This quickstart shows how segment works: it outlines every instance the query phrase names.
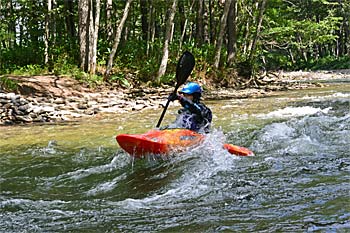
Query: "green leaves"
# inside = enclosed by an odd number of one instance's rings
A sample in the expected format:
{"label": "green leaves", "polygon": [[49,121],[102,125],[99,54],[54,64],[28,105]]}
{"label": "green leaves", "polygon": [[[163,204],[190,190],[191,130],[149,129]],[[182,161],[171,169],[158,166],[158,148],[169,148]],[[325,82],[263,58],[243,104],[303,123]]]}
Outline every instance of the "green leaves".
{"label": "green leaves", "polygon": [[[268,0],[253,58],[255,64],[250,64],[249,57],[256,28],[260,1],[244,0],[237,0],[235,32],[234,47],[234,56],[233,63],[227,64],[230,37],[227,31],[223,36],[224,43],[221,50],[220,69],[214,69],[215,46],[218,40],[218,35],[223,6],[217,1],[203,1],[203,15],[198,15],[198,1],[190,0],[181,0],[174,19],[172,39],[169,43],[169,57],[167,70],[160,83],[173,83],[175,78],[174,76],[176,61],[184,50],[191,51],[196,59],[195,70],[192,74],[192,78],[213,77],[223,79],[220,74],[225,69],[235,69],[246,62],[251,65],[268,69],[276,69],[280,68],[297,69],[314,66],[319,58],[321,64],[325,65],[324,61],[331,61],[342,63],[341,56],[347,56],[349,47],[350,1],[320,0]],[[46,53],[50,55],[50,67],[57,74],[70,74],[82,80],[93,80],[97,78],[87,78],[79,68],[79,48],[77,26],[79,22],[78,4],[68,4],[72,1],[56,1],[50,13],[48,29],[49,36],[47,41],[45,20],[48,12],[47,1],[7,1],[0,0],[0,73],[8,73],[16,70],[20,72],[45,72],[49,65],[44,63]],[[158,71],[164,39],[165,23],[170,2],[164,1],[149,0],[147,1],[134,1],[114,60],[111,81],[126,87],[131,86],[133,82],[152,82]],[[124,9],[125,1],[114,1],[108,9],[106,1],[102,1],[100,26],[98,43],[97,64],[99,72],[105,69],[111,50],[113,36]],[[199,32],[204,35],[199,41]],[[125,78],[128,73],[133,78]]]}

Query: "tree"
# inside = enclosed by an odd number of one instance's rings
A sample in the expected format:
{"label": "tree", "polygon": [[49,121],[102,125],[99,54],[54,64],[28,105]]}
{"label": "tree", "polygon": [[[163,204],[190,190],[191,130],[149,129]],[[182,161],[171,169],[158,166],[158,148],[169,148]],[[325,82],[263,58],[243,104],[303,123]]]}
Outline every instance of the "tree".
{"label": "tree", "polygon": [[[180,56],[181,51],[183,42],[184,42],[186,36],[186,32],[188,23],[188,17],[185,11],[183,4],[184,3],[180,1],[179,4],[179,12],[182,17],[181,16],[180,24],[181,24],[180,28],[182,33],[179,41],[179,47],[178,54],[176,55]],[[189,12],[191,12],[193,8],[194,4],[196,1],[197,0],[193,0],[193,1],[188,11]]]}
{"label": "tree", "polygon": [[85,71],[89,70],[88,69],[89,62],[89,39],[88,35],[89,27],[89,0],[79,0],[79,29],[80,59],[80,68]]}
{"label": "tree", "polygon": [[169,41],[171,40],[172,34],[172,30],[174,18],[176,11],[177,0],[173,0],[172,7],[171,7],[167,23],[166,29],[165,38],[163,46],[163,55],[156,80],[159,84],[161,76],[163,76],[164,75],[166,71],[169,54]]}
{"label": "tree", "polygon": [[204,4],[203,0],[197,0],[197,8],[198,6],[197,14],[196,35],[197,43],[199,47],[203,44],[204,38],[204,25],[203,20],[204,8]]}
{"label": "tree", "polygon": [[225,0],[224,10],[220,21],[220,30],[217,38],[217,42],[215,54],[214,63],[214,67],[217,68],[219,67],[221,55],[222,44],[226,26],[228,13],[229,12],[232,0]]}
{"label": "tree", "polygon": [[107,80],[109,76],[113,66],[113,62],[116,52],[118,48],[122,32],[126,19],[127,19],[130,8],[130,7],[132,0],[127,0],[124,10],[124,13],[121,20],[120,21],[116,31],[115,41],[114,42],[113,47],[109,56],[109,59],[107,64],[107,68],[104,75],[104,79]]}
{"label": "tree", "polygon": [[49,53],[50,35],[50,28],[49,30],[50,24],[50,16],[52,8],[52,1],[50,0],[48,0],[47,5],[47,9],[48,13],[46,14],[45,21],[45,51],[44,53],[45,59],[44,63],[47,64],[48,64],[49,60]]}
{"label": "tree", "polygon": [[98,38],[99,23],[100,13],[100,0],[96,0],[95,10],[93,4],[92,6],[93,1],[87,0],[79,0],[79,25],[80,57],[81,63],[80,67],[85,71],[94,74],[96,69],[97,44]]}
{"label": "tree", "polygon": [[[100,0],[96,0],[96,6],[94,23],[92,25],[91,23],[89,24],[94,26],[91,28],[92,32],[90,37],[91,41],[92,41],[90,45],[91,47],[90,52],[91,50],[90,57],[90,64],[89,68],[90,74],[95,74],[96,70],[97,49],[98,35],[99,28],[100,14]],[[93,11],[91,7],[90,14],[91,19],[93,15]]]}
{"label": "tree", "polygon": [[254,71],[253,60],[254,62],[254,56],[256,52],[256,45],[259,38],[261,29],[262,23],[263,18],[266,4],[267,0],[261,0],[259,3],[259,13],[257,17],[258,17],[256,21],[257,21],[257,23],[254,35],[252,42],[252,45],[250,51],[249,58],[250,66],[248,67],[246,67],[250,69],[250,74],[252,75]]}
{"label": "tree", "polygon": [[[161,76],[165,74],[168,62],[181,53],[182,48],[190,49],[198,59],[198,69],[205,72],[219,66],[234,68],[241,76],[252,77],[258,69],[299,69],[316,67],[318,63],[325,64],[324,60],[338,61],[342,59],[345,69],[350,53],[350,2],[343,0],[259,0],[180,0],[173,1],[143,0],[134,1],[92,0],[46,0],[34,1],[12,0],[0,0],[0,72],[10,72],[20,67],[31,64],[55,70],[58,74],[60,69],[64,72],[78,66],[83,71],[94,74],[98,63],[106,62],[104,75],[108,77],[113,66],[118,66],[118,72],[133,72],[135,80],[159,82]],[[100,15],[100,8],[104,9]],[[173,9],[174,1],[176,5]]]}
{"label": "tree", "polygon": [[70,39],[70,41],[73,41],[75,39],[76,33],[74,17],[75,12],[74,11],[74,1],[69,0],[65,0],[64,2],[64,6],[66,14],[65,16],[65,20],[67,31],[68,36]]}
{"label": "tree", "polygon": [[231,3],[228,15],[227,22],[227,34],[228,38],[227,49],[227,64],[228,66],[232,66],[234,62],[236,56],[237,44],[237,16],[238,12],[237,11],[238,7],[237,0],[233,0]]}
{"label": "tree", "polygon": [[113,34],[112,17],[113,7],[112,2],[113,4],[112,0],[107,0],[106,3],[106,9],[105,7],[106,15],[106,25],[107,37],[106,35],[107,41],[108,41],[112,39]]}

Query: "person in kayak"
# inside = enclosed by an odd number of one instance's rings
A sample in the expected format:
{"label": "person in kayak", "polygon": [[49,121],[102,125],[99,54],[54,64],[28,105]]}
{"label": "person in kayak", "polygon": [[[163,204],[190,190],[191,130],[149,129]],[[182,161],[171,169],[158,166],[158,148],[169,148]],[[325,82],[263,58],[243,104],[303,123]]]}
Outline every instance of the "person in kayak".
{"label": "person in kayak", "polygon": [[189,129],[194,131],[199,132],[209,133],[210,128],[212,119],[212,113],[210,109],[204,104],[200,102],[200,100],[202,93],[202,89],[200,85],[193,82],[188,82],[183,88],[179,93],[180,94],[174,93],[170,94],[168,98],[171,102],[172,101],[178,100],[183,108],[178,111],[178,115],[175,121],[172,125],[176,127]]}

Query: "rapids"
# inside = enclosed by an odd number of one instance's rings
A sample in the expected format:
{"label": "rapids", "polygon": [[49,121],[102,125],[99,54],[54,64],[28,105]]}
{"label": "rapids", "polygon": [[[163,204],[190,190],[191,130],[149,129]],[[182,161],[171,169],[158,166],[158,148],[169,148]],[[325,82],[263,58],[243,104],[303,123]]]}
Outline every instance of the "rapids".
{"label": "rapids", "polygon": [[[281,92],[265,98],[214,101],[204,102],[214,111],[213,129],[203,144],[186,152],[163,159],[134,160],[119,148],[114,137],[120,133],[142,133],[154,127],[161,111],[152,110],[121,115],[111,114],[85,121],[69,123],[1,127],[0,138],[0,232],[7,232],[168,232],[275,232],[345,232],[350,230],[350,82],[339,83],[335,82],[326,88]],[[255,157],[239,157],[231,155],[219,146],[224,142],[244,146],[254,151]],[[175,118],[176,109],[173,105],[168,111],[163,124],[167,124]]]}

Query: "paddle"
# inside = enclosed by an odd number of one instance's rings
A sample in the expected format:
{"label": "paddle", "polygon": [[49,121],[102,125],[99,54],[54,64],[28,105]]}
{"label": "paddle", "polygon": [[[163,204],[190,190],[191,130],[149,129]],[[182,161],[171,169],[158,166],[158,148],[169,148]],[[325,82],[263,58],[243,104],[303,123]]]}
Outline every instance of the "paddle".
{"label": "paddle", "polygon": [[[177,64],[176,71],[176,80],[177,82],[175,88],[173,92],[175,94],[180,86],[185,83],[187,79],[191,73],[195,64],[195,60],[193,55],[189,52],[185,51],[180,58]],[[170,102],[169,98],[164,108],[156,127],[159,128],[160,125],[163,119]]]}

